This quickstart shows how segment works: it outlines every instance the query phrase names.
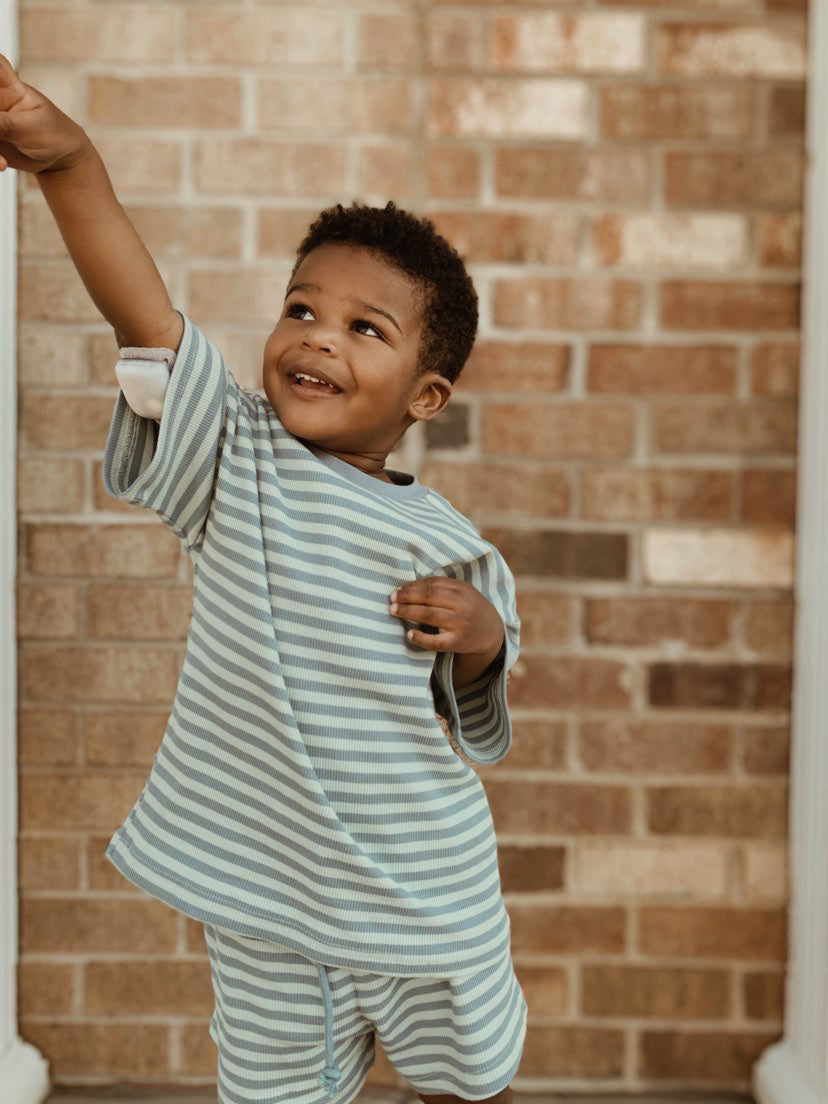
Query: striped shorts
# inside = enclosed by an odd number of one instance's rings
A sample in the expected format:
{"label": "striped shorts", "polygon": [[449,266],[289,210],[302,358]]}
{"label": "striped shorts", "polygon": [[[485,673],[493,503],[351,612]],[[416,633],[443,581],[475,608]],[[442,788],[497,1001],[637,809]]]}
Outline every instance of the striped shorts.
{"label": "striped shorts", "polygon": [[248,937],[204,924],[216,1006],[208,1032],[218,1048],[218,1104],[347,1104],[357,1096],[375,1059],[376,1033],[390,1062],[418,1093],[456,1095],[468,1100],[486,1099],[508,1086],[518,1068],[526,1037],[527,1006],[508,953],[495,965],[483,971],[454,978],[387,976],[318,964],[277,943]]}

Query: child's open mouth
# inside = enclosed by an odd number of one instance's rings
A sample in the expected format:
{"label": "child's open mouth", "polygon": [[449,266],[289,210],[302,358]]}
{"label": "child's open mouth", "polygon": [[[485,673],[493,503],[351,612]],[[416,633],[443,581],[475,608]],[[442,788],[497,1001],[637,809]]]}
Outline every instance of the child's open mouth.
{"label": "child's open mouth", "polygon": [[327,396],[334,396],[342,393],[341,389],[323,381],[310,376],[305,373],[296,373],[289,376],[290,384],[292,390],[306,397]]}

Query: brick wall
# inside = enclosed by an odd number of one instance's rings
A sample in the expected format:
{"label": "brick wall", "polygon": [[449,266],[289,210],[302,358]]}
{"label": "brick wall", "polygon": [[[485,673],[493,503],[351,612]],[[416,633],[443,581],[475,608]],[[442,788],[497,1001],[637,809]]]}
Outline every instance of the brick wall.
{"label": "brick wall", "polygon": [[[411,431],[398,459],[464,510],[506,554],[518,579],[524,650],[510,681],[516,739],[505,763],[480,770],[497,824],[516,966],[531,1010],[520,1088],[746,1088],[753,1060],[781,1033],[786,909],[786,836],[804,95],[805,0],[673,0],[538,2],[120,3],[69,4],[24,3],[21,10],[23,73],[89,127],[177,302],[221,345],[243,386],[257,387],[259,355],[297,241],[311,214],[332,201],[395,199],[433,217],[470,260],[482,302],[482,339],[444,415]],[[140,791],[170,707],[189,619],[190,568],[173,535],[150,515],[110,500],[101,486],[100,461],[114,399],[113,344],[68,261],[35,186],[21,186],[19,506],[20,510],[21,1032],[51,1059],[54,1080],[209,1083],[215,1071],[208,970],[200,928],[131,888],[101,858],[106,842]],[[372,1079],[393,1082],[394,1070],[381,1058]]]}

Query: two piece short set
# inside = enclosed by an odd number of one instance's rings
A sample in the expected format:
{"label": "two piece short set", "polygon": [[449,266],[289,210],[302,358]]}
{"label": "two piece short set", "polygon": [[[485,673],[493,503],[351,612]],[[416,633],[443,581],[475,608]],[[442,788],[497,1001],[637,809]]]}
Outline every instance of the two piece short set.
{"label": "two piece short set", "polygon": [[375,1033],[394,1068],[419,1092],[478,1100],[493,1096],[509,1084],[518,1068],[526,1037],[527,1006],[508,953],[492,968],[454,978],[391,976],[346,970],[313,962],[287,947],[204,924],[216,1005],[209,1031],[219,1050],[218,1091],[220,1104],[347,1104],[357,1096],[375,1059]]}

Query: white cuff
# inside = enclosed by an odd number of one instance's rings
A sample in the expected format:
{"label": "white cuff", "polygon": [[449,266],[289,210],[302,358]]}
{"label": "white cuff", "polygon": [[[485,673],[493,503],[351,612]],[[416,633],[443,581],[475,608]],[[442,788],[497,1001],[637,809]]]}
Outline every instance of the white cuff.
{"label": "white cuff", "polygon": [[114,368],[120,387],[129,406],[139,416],[160,421],[166,392],[176,355],[173,350],[164,348],[142,348],[129,347],[120,349],[120,356]]}

